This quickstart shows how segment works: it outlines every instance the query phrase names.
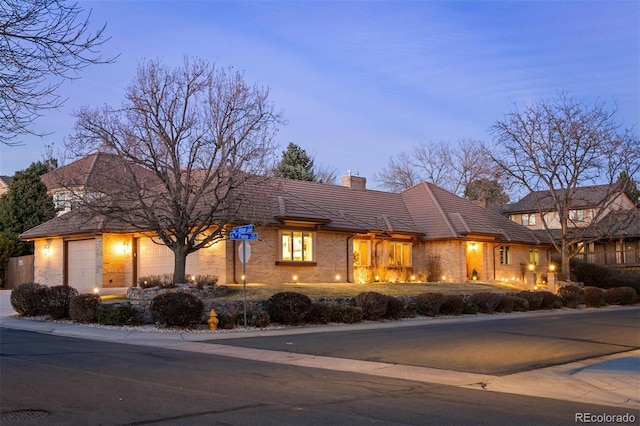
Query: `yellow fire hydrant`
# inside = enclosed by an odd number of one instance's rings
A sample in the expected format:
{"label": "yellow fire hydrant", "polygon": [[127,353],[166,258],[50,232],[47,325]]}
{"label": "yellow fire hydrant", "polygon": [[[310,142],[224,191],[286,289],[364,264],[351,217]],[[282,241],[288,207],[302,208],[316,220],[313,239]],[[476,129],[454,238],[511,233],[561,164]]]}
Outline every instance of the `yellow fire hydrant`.
{"label": "yellow fire hydrant", "polygon": [[209,318],[207,322],[208,322],[211,331],[212,330],[216,330],[219,322],[216,312],[212,309],[210,312]]}

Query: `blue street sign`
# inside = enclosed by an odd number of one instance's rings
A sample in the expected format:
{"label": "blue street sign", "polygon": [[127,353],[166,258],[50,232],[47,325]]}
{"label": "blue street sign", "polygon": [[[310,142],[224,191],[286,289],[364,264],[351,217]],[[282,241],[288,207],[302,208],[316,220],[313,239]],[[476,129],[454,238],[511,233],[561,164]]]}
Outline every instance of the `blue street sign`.
{"label": "blue street sign", "polygon": [[228,237],[232,240],[256,240],[259,238],[258,237],[257,233],[245,233],[231,232]]}
{"label": "blue street sign", "polygon": [[252,224],[248,225],[247,225],[235,227],[232,229],[232,233],[236,233],[243,234],[252,233],[254,229],[254,225]]}

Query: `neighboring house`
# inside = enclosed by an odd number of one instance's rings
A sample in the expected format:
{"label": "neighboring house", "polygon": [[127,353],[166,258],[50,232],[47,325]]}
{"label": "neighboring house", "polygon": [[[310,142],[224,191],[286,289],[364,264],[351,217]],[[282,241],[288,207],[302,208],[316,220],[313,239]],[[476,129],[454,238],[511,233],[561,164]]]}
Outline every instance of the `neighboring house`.
{"label": "neighboring house", "polygon": [[[270,178],[271,191],[261,188],[261,194],[266,206],[255,222],[259,240],[250,242],[251,256],[246,265],[247,281],[257,283],[326,282],[424,281],[428,279],[449,282],[480,281],[508,281],[522,284],[529,264],[534,260],[538,278],[543,279],[552,246],[533,232],[501,215],[478,206],[429,183],[422,183],[399,194],[366,189],[366,179],[358,176],[344,176],[340,185]],[[48,285],[67,284],[76,287],[125,287],[134,285],[140,277],[173,272],[173,254],[167,247],[153,243],[149,236],[107,218],[93,216],[81,207],[22,233],[21,239],[35,242],[35,281]],[[222,239],[210,247],[190,254],[187,259],[187,274],[217,275],[220,283],[241,283],[243,266],[239,256],[240,242]],[[237,225],[248,223],[238,217]]]}
{"label": "neighboring house", "polygon": [[122,167],[134,167],[139,175],[145,176],[149,180],[153,179],[152,174],[145,170],[135,165],[126,164],[122,158],[114,154],[102,153],[97,153],[82,158],[66,166],[55,169],[42,176],[41,180],[45,185],[54,202],[58,215],[66,213],[79,206],[82,200],[97,196],[102,192],[117,190],[119,184],[127,184],[121,180],[126,174],[122,172]]}
{"label": "neighboring house", "polygon": [[0,196],[4,195],[8,191],[13,180],[13,177],[7,176],[0,176]]}
{"label": "neighboring house", "polygon": [[[622,191],[617,191],[615,186],[605,185],[597,185],[577,188],[569,214],[569,231],[572,238],[580,241],[576,258],[592,263],[625,267],[640,267],[640,219],[637,208],[632,200]],[[517,202],[502,207],[501,211],[513,221],[535,231],[540,235],[549,234],[559,241],[561,234],[561,227],[558,214],[553,205],[551,191],[537,191],[529,194]],[[544,217],[549,232],[545,231]]]}

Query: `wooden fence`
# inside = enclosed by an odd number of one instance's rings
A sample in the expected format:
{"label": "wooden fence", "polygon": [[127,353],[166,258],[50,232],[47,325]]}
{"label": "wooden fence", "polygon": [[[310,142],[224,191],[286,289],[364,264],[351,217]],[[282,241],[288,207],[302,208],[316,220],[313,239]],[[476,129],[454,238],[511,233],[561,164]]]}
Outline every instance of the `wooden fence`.
{"label": "wooden fence", "polygon": [[27,255],[29,256],[11,257],[9,260],[5,276],[5,279],[3,289],[12,289],[20,284],[34,281],[34,255]]}

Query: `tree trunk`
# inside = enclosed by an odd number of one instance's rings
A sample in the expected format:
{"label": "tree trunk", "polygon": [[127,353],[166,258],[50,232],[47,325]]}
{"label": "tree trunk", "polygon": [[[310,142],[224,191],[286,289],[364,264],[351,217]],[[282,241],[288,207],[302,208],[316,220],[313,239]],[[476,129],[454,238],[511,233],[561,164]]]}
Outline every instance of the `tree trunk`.
{"label": "tree trunk", "polygon": [[186,247],[178,247],[173,250],[174,252],[174,265],[173,284],[186,283],[186,264],[187,252]]}

